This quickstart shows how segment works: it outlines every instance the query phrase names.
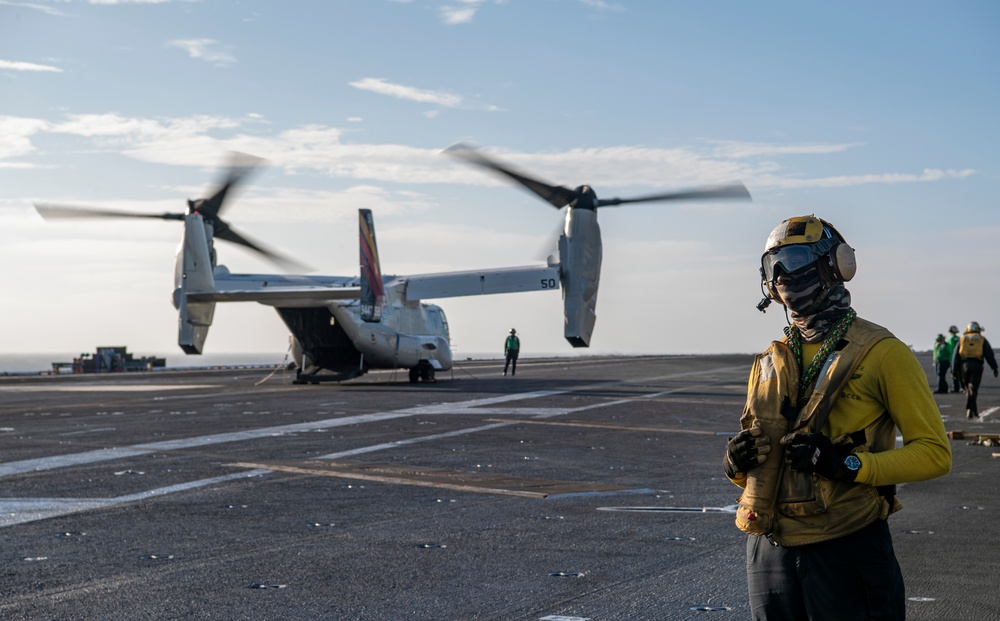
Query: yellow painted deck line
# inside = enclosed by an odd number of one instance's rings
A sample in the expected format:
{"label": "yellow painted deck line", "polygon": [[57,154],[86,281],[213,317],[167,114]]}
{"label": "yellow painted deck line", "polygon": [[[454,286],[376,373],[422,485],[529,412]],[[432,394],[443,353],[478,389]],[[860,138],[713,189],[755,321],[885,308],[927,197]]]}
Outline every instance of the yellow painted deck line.
{"label": "yellow painted deck line", "polygon": [[686,429],[682,428],[634,426],[598,421],[547,420],[522,420],[488,419],[488,422],[515,424],[529,424],[596,428],[608,430],[637,431],[664,433],[675,433],[701,435],[716,435],[720,432]]}
{"label": "yellow painted deck line", "polygon": [[473,472],[451,471],[378,463],[320,462],[313,460],[301,464],[289,463],[238,462],[225,465],[256,470],[265,470],[378,482],[392,484],[455,490],[460,491],[537,498],[545,498],[553,495],[619,491],[631,488],[626,486],[526,478]]}

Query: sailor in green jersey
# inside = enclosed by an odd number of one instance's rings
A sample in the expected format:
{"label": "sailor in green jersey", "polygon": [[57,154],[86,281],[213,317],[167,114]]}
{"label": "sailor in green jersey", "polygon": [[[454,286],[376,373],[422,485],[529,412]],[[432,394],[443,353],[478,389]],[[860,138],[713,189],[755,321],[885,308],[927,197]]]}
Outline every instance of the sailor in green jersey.
{"label": "sailor in green jersey", "polygon": [[516,367],[519,354],[520,342],[515,329],[511,328],[508,336],[505,341],[504,349],[505,359],[505,365],[503,375],[506,376],[510,366],[512,376],[516,374]]}

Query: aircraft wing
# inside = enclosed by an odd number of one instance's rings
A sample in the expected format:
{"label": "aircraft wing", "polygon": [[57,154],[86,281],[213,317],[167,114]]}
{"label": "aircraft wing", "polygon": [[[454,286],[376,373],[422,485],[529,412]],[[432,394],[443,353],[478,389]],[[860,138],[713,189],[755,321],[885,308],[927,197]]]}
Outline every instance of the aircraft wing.
{"label": "aircraft wing", "polygon": [[360,295],[360,285],[355,277],[330,277],[235,274],[217,270],[215,276],[213,289],[205,291],[186,291],[187,300],[194,302],[258,302],[265,305],[280,307],[299,307],[322,306],[326,302],[332,300],[358,299]]}
{"label": "aircraft wing", "polygon": [[360,292],[360,287],[282,287],[278,286],[253,289],[241,289],[219,290],[204,292],[190,292],[186,294],[189,301],[243,302],[252,301],[267,305],[282,307],[287,306],[297,307],[322,305],[321,302],[332,300],[353,299],[359,298]]}
{"label": "aircraft wing", "polygon": [[559,265],[555,266],[533,266],[477,270],[399,277],[399,281],[405,283],[405,297],[407,301],[465,296],[551,290],[559,290]]}

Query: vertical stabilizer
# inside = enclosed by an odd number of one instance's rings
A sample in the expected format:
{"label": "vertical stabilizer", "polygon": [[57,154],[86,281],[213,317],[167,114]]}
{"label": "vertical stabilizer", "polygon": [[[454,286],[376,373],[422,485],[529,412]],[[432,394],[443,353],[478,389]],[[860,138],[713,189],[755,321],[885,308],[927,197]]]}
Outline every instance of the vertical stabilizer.
{"label": "vertical stabilizer", "polygon": [[380,266],[372,212],[367,209],[359,209],[359,234],[361,285],[360,299],[362,320],[369,322],[380,322],[385,294]]}

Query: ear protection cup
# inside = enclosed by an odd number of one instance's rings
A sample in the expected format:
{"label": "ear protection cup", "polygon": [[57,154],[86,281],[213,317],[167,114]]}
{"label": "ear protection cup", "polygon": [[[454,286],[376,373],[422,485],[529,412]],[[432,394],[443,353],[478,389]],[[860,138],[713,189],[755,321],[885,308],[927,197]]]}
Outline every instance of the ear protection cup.
{"label": "ear protection cup", "polygon": [[857,269],[856,257],[854,249],[845,243],[840,243],[831,250],[830,255],[834,276],[839,280],[845,282],[849,281],[855,276]]}

